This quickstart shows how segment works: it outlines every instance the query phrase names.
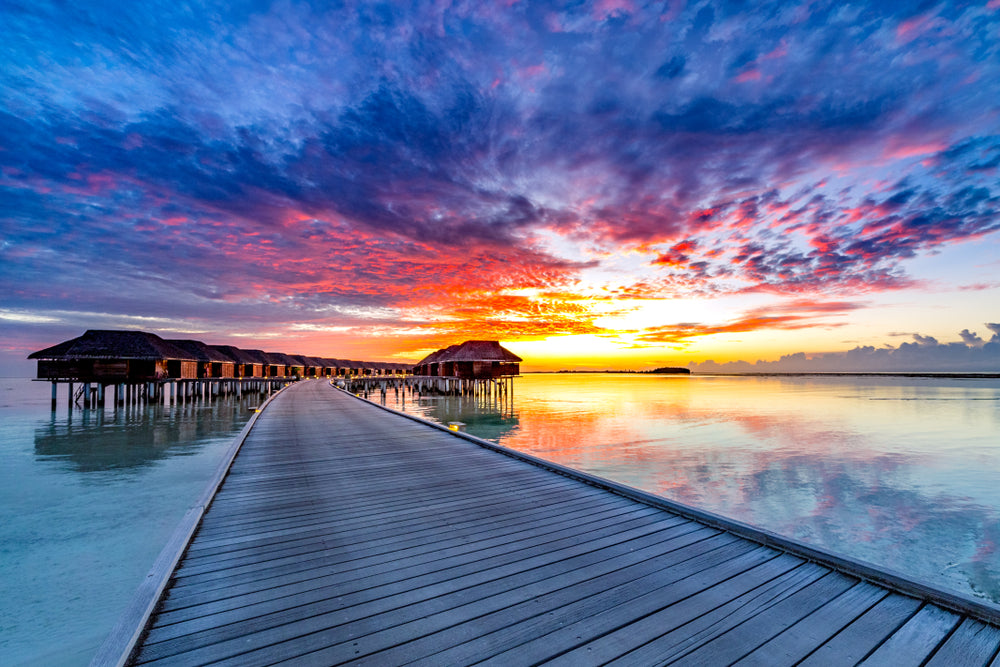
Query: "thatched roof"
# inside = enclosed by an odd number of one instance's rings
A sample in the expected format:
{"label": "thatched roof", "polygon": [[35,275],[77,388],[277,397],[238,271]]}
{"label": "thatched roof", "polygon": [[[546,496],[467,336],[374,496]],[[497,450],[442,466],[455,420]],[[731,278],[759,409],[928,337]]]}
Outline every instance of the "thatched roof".
{"label": "thatched roof", "polygon": [[191,358],[201,362],[210,362],[235,363],[228,356],[220,351],[213,348],[201,341],[189,339],[167,339],[167,342],[176,346],[189,353]]}
{"label": "thatched roof", "polygon": [[445,360],[444,357],[447,353],[455,349],[458,345],[453,345],[446,348],[440,349],[428,355],[423,359],[417,362],[417,366],[427,365],[440,362]]}
{"label": "thatched roof", "polygon": [[409,364],[400,362],[386,362],[387,369],[394,371],[405,371],[411,369],[413,365]]}
{"label": "thatched roof", "polygon": [[265,354],[269,360],[269,364],[278,366],[295,367],[301,367],[303,363],[287,354],[279,352],[265,352]]}
{"label": "thatched roof", "polygon": [[435,363],[470,361],[498,361],[508,363],[514,363],[524,361],[519,357],[500,345],[498,341],[472,340],[434,352],[416,365],[424,365]]}
{"label": "thatched roof", "polygon": [[165,340],[152,333],[129,330],[88,330],[81,336],[33,353],[27,358],[51,360],[92,359],[181,360],[190,361],[304,367],[399,370],[411,369],[413,365],[388,362],[368,362],[264,352],[258,349],[243,349],[229,345],[208,345],[200,341],[189,339],[173,339]]}
{"label": "thatched roof", "polygon": [[128,330],[88,330],[81,336],[48,348],[29,354],[29,359],[67,360],[72,359],[124,359],[147,360],[193,360],[193,356],[188,352],[151,333]]}
{"label": "thatched roof", "polygon": [[325,366],[323,360],[314,357],[303,355],[288,355],[293,359],[297,361],[297,365],[301,365],[307,367],[321,367]]}
{"label": "thatched roof", "polygon": [[229,345],[209,345],[209,347],[225,355],[231,360],[239,364],[262,364],[263,362],[257,359],[250,353],[237,347]]}
{"label": "thatched roof", "polygon": [[253,364],[269,365],[270,363],[266,354],[262,350],[256,349],[243,349],[242,351],[249,357],[253,359]]}

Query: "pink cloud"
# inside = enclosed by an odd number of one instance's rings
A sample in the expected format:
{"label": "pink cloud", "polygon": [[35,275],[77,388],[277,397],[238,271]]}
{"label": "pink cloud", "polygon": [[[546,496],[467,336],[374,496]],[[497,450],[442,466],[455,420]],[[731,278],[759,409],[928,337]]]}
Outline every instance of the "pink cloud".
{"label": "pink cloud", "polygon": [[784,57],[788,54],[787,41],[783,39],[778,46],[770,52],[762,56],[760,60],[766,60],[779,59]]}
{"label": "pink cloud", "polygon": [[612,17],[630,15],[636,11],[634,6],[631,0],[597,0],[594,6],[594,16],[596,20],[603,21]]}
{"label": "pink cloud", "polygon": [[883,158],[888,159],[904,159],[938,153],[945,150],[949,147],[946,143],[938,141],[932,141],[918,144],[900,144],[894,145],[890,144],[883,153]]}

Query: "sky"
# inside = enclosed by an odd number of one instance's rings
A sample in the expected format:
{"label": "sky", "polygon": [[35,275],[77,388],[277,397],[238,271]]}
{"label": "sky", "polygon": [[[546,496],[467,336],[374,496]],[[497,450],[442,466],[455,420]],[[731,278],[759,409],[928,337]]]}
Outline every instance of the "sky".
{"label": "sky", "polygon": [[414,361],[435,349],[467,339],[496,339],[525,359],[524,370],[688,366],[697,370],[1000,370],[1000,2],[710,2],[611,0],[557,2],[436,0],[432,2],[55,2],[6,0],[0,11],[0,280],[0,375],[32,371],[26,354],[93,329],[127,328],[244,347],[341,358]]}

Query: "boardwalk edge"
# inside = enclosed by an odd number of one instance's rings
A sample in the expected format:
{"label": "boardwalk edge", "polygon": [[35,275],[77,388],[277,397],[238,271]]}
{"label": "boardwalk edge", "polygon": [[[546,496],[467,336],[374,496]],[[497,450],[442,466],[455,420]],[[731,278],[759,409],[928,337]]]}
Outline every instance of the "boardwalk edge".
{"label": "boardwalk edge", "polygon": [[206,488],[195,504],[189,508],[110,633],[90,663],[91,667],[123,667],[129,664],[141,638],[145,633],[163,593],[177,565],[186,551],[204,515],[229,471],[243,444],[264,408],[289,385],[284,386],[270,396],[255,412],[241,431],[234,439]]}

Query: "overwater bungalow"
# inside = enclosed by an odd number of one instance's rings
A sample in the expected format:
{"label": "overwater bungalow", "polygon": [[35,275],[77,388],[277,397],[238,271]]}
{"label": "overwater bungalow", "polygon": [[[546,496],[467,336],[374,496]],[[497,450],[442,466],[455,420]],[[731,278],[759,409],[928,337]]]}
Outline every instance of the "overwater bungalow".
{"label": "overwater bungalow", "polygon": [[467,379],[493,379],[519,375],[519,364],[522,359],[500,345],[498,341],[472,340],[437,351],[426,357],[416,365],[415,373],[421,375]]}
{"label": "overwater bungalow", "polygon": [[305,355],[288,355],[294,360],[302,364],[303,370],[303,377],[319,377],[323,375],[324,361],[321,359]]}
{"label": "overwater bungalow", "polygon": [[239,378],[263,378],[263,362],[255,358],[254,355],[247,351],[231,345],[210,345],[211,348],[225,355],[235,363],[235,375]]}
{"label": "overwater bungalow", "polygon": [[291,377],[304,377],[306,365],[300,358],[284,353],[273,353],[285,360],[286,376]]}
{"label": "overwater bungalow", "polygon": [[267,354],[258,349],[242,349],[242,352],[247,356],[253,359],[255,366],[260,364],[260,376],[266,378],[275,376],[270,373],[270,361]]}
{"label": "overwater bungalow", "polygon": [[323,370],[323,375],[327,377],[332,377],[337,375],[338,371],[338,360],[331,358],[323,358],[320,360],[324,363]]}
{"label": "overwater bungalow", "polygon": [[286,377],[286,372],[287,360],[280,353],[262,352],[266,361],[265,372],[266,377]]}
{"label": "overwater bungalow", "polygon": [[426,376],[440,376],[440,362],[446,353],[456,347],[454,345],[447,348],[437,350],[415,364],[415,374]]}
{"label": "overwater bungalow", "polygon": [[227,355],[220,351],[215,349],[201,341],[189,339],[167,339],[167,342],[176,346],[189,353],[198,363],[197,378],[204,379],[234,378],[236,362]]}
{"label": "overwater bungalow", "polygon": [[145,382],[172,379],[197,378],[197,361],[190,353],[152,333],[128,330],[88,330],[81,336],[30,354],[28,358],[38,360],[37,378],[42,379],[93,382],[108,384],[127,382]]}

